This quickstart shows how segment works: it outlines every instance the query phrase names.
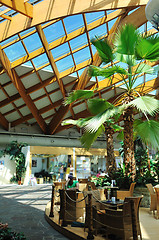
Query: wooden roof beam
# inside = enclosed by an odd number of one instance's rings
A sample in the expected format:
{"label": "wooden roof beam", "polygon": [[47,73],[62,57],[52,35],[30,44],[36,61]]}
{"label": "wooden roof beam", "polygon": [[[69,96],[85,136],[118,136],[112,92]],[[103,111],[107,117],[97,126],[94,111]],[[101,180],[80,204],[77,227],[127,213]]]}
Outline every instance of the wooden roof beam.
{"label": "wooden roof beam", "polygon": [[10,67],[10,62],[6,55],[4,51],[0,49],[0,59],[1,63],[5,69],[6,71],[6,72],[16,88],[26,104],[28,108],[29,108],[37,122],[44,133],[46,133],[46,124],[42,117],[40,116],[38,111],[30,96],[26,94],[24,86],[19,77],[14,69],[11,70]]}
{"label": "wooden roof beam", "polygon": [[1,114],[3,113],[0,113],[0,124],[4,129],[8,131],[9,128],[9,124],[5,117]]}
{"label": "wooden roof beam", "polygon": [[58,83],[63,96],[65,97],[66,94],[62,80],[62,79],[59,78],[59,72],[56,65],[52,54],[50,50],[49,52],[49,45],[47,41],[46,37],[41,26],[42,25],[37,25],[39,26],[36,26],[37,31],[40,38],[43,46],[45,50],[47,56],[49,60],[51,66],[54,72]]}
{"label": "wooden roof beam", "polygon": [[33,18],[33,6],[29,3],[23,1],[25,0],[0,0],[0,4],[1,3],[7,7],[9,7],[11,9],[15,10],[15,11],[20,13],[30,18]]}

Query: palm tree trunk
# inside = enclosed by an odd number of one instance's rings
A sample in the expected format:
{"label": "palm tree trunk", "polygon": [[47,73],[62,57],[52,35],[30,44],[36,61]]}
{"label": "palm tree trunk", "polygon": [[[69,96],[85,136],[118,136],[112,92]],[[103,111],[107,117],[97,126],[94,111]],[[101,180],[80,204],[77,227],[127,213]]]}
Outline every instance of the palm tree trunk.
{"label": "palm tree trunk", "polygon": [[108,174],[112,179],[113,175],[113,174],[116,170],[116,162],[114,152],[113,134],[114,132],[112,128],[110,126],[106,125],[105,126],[105,133],[106,137],[107,149],[107,158],[106,165],[108,173]]}
{"label": "palm tree trunk", "polygon": [[126,175],[130,175],[128,174],[131,173],[131,177],[133,181],[134,181],[136,174],[136,165],[134,155],[134,149],[133,132],[133,124],[134,120],[133,109],[134,108],[130,107],[126,109],[123,115],[124,123],[124,159]]}

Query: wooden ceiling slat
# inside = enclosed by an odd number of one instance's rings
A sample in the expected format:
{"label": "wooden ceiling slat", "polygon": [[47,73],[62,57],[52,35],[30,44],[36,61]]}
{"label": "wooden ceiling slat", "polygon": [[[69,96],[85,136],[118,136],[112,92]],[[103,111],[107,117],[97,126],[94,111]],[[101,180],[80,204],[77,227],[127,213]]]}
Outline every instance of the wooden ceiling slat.
{"label": "wooden ceiling slat", "polygon": [[15,11],[20,13],[30,18],[33,18],[33,6],[29,3],[23,1],[25,0],[0,0],[0,4],[1,3],[6,6],[10,8],[11,9],[15,10]]}
{"label": "wooden ceiling slat", "polygon": [[44,121],[41,116],[40,116],[36,107],[29,95],[26,94],[24,86],[17,74],[15,70],[13,68],[11,71],[10,66],[10,62],[3,50],[0,49],[0,59],[1,63],[5,69],[10,79],[13,83],[16,88],[24,101],[25,102],[27,106],[30,110],[37,121],[39,125],[44,133],[46,132],[46,125]]}

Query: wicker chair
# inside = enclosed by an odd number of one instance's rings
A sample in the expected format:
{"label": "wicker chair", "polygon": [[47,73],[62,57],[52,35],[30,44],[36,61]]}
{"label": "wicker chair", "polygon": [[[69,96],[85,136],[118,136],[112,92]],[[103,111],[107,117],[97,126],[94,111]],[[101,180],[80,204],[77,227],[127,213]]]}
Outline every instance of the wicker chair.
{"label": "wicker chair", "polygon": [[154,211],[153,212],[154,216],[155,214],[156,209],[157,211],[157,198],[156,193],[152,185],[153,184],[146,184],[147,187],[150,194],[151,199],[150,206],[150,212]]}
{"label": "wicker chair", "polygon": [[[107,208],[103,211],[98,210],[95,208],[93,208],[93,224],[95,236],[98,232],[105,231],[106,239],[110,239],[110,235],[111,235],[111,239],[121,239],[125,240],[132,239],[133,237],[133,230],[135,230],[134,226],[135,222],[133,220],[133,214],[131,206],[131,202],[126,202],[123,204],[123,208],[120,211]],[[136,233],[137,235],[137,231],[136,229]]]}
{"label": "wicker chair", "polygon": [[157,184],[157,188],[155,185],[156,196],[157,200],[156,199],[157,203],[157,205],[156,203],[157,207],[156,205],[157,209],[156,219],[159,219],[159,187]]}
{"label": "wicker chair", "polygon": [[124,200],[126,196],[127,197],[132,197],[133,196],[134,188],[136,183],[134,182],[135,183],[131,183],[129,190],[118,190],[117,193],[117,199],[119,199]]}
{"label": "wicker chair", "polygon": [[94,182],[87,182],[87,190],[91,190],[89,189],[93,190],[96,190],[97,189]]}
{"label": "wicker chair", "polygon": [[124,202],[128,202],[132,201],[134,202],[134,206],[135,214],[136,221],[137,235],[141,237],[139,238],[142,240],[142,236],[141,231],[139,217],[139,209],[141,201],[143,197],[143,194],[142,196],[128,197],[125,198]]}

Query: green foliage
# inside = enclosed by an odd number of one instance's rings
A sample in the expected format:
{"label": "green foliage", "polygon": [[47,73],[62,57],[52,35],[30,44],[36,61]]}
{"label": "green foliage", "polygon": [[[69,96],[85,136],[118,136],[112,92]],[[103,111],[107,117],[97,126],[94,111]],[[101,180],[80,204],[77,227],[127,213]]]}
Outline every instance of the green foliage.
{"label": "green foliage", "polygon": [[100,187],[109,186],[111,185],[111,178],[108,176],[102,177],[98,176],[100,177],[92,176],[93,181],[92,179],[92,181],[95,183],[96,187]]}
{"label": "green foliage", "polygon": [[66,99],[64,103],[66,105],[73,103],[73,102],[78,100],[91,98],[94,94],[94,91],[88,90],[76,90],[78,91],[74,91],[71,93],[69,95]]}
{"label": "green foliage", "polygon": [[142,146],[139,146],[135,151],[136,168],[136,169],[139,174],[139,175],[144,173],[148,168],[148,152],[147,152],[148,150],[143,148]]}
{"label": "green foliage", "polygon": [[95,46],[98,51],[99,55],[104,63],[110,63],[108,62],[113,61],[114,58],[113,51],[107,40],[107,39],[102,40],[104,39],[93,38],[95,39],[91,39],[93,40],[91,41],[94,46]]}
{"label": "green foliage", "polygon": [[88,99],[88,101],[87,102],[89,111],[94,115],[95,115],[109,109],[115,108],[113,107],[115,106],[104,99],[100,99],[102,98],[98,99]]}
{"label": "green foliage", "polygon": [[0,228],[0,240],[26,240],[26,238],[23,233],[17,233],[10,228],[9,228],[4,225],[4,226],[3,228],[1,223]]}
{"label": "green foliage", "polygon": [[134,125],[135,130],[141,138],[144,143],[149,145],[150,146],[155,149],[158,149],[159,147],[159,122],[154,120],[143,121],[139,120],[135,120]]}
{"label": "green foliage", "polygon": [[3,151],[3,155],[10,155],[10,159],[15,161],[16,165],[16,181],[20,180],[24,173],[26,169],[25,166],[25,156],[23,152],[21,151],[23,147],[27,146],[29,144],[25,143],[19,143],[16,141],[12,141]]}
{"label": "green foliage", "polygon": [[136,178],[135,182],[136,180],[136,185],[139,186],[146,186],[146,184],[151,183],[152,185],[156,185],[157,184],[157,180],[155,176],[152,172],[147,169],[144,173],[143,175],[138,174],[137,176],[136,174]]}
{"label": "green foliage", "polygon": [[127,176],[125,173],[125,167],[123,164],[123,168],[120,164],[120,167],[116,170],[117,171],[113,173],[112,179],[116,180],[116,183],[120,190],[121,189],[129,189],[130,187],[131,182],[132,182],[131,178],[131,174],[130,172]]}
{"label": "green foliage", "polygon": [[10,183],[17,183],[18,181],[17,177],[15,176],[14,176],[10,179]]}
{"label": "green foliage", "polygon": [[158,179],[158,183],[159,181],[159,152],[157,152],[155,158],[153,162],[153,169],[156,174],[156,175]]}
{"label": "green foliage", "polygon": [[[141,139],[142,138],[137,138],[134,143],[135,147],[135,152],[134,150],[136,165],[136,175],[135,180],[136,182],[136,186],[146,186],[146,184],[151,183],[154,185],[158,183],[159,181],[159,156],[157,153],[154,161],[150,161],[148,154],[148,149],[144,147],[144,145]],[[121,142],[121,148],[119,148],[119,152],[122,157],[123,157],[124,151],[124,144],[125,143]],[[122,173],[121,175],[120,173],[120,177],[121,179],[123,175],[124,177],[124,165],[122,169],[122,166],[118,171]],[[114,180],[115,178],[117,176],[114,176]],[[119,174],[118,172],[117,175]],[[150,162],[150,166],[149,164]]]}

